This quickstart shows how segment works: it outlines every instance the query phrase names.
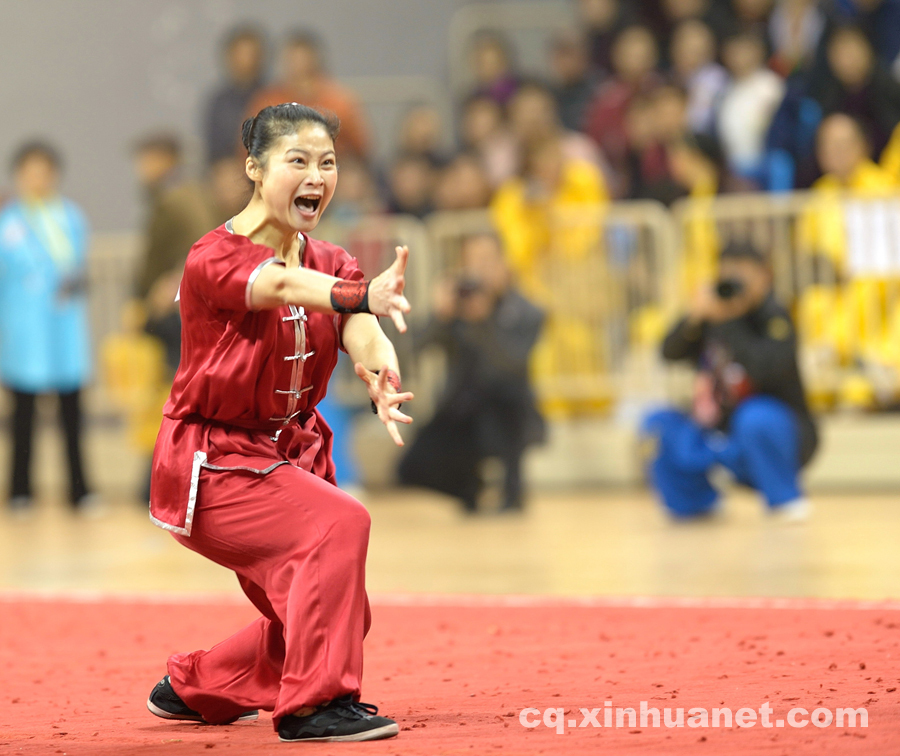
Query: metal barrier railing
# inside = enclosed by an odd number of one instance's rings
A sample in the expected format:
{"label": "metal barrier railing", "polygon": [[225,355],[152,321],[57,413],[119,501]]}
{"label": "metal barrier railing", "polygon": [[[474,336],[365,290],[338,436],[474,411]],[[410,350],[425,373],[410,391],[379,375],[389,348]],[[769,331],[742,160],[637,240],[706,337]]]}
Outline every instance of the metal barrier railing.
{"label": "metal barrier railing", "polygon": [[99,345],[107,336],[120,330],[123,309],[127,301],[133,296],[135,276],[142,241],[138,234],[125,233],[94,234],[88,259],[88,284],[90,321],[94,346]]}
{"label": "metal barrier railing", "polygon": [[[823,410],[845,401],[883,405],[896,402],[900,391],[900,197],[862,199],[797,193],[731,196],[677,203],[671,210],[652,202],[614,203],[545,217],[545,242],[513,265],[522,292],[548,311],[547,329],[533,356],[535,384],[546,409],[561,416],[606,411],[681,393],[687,384],[658,360],[658,343],[673,318],[687,303],[697,285],[713,280],[718,250],[731,239],[750,239],[770,253],[777,295],[794,313],[801,345],[801,363],[814,404]],[[341,245],[358,258],[367,277],[376,274],[390,263],[398,243],[411,246],[407,293],[414,304],[413,325],[429,315],[433,283],[456,266],[462,241],[470,234],[496,230],[488,211],[432,214],[425,222],[407,216],[373,216],[346,223],[327,222],[317,235]],[[90,258],[91,310],[95,344],[119,330],[121,310],[129,297],[140,242],[135,234],[97,235]],[[422,407],[432,403],[443,370],[438,359],[412,355],[410,339],[392,333]]]}
{"label": "metal barrier railing", "polygon": [[692,288],[712,275],[717,251],[731,239],[750,240],[770,255],[776,294],[794,313],[801,349],[801,362],[812,401],[820,410],[843,404],[862,406],[896,404],[900,382],[900,196],[863,197],[820,192],[798,192],[789,194],[754,194],[726,196],[704,201],[683,201],[673,206],[672,217],[680,240],[676,256],[680,260],[682,299],[691,296]]}
{"label": "metal barrier railing", "polygon": [[[589,207],[545,216],[541,222],[545,244],[525,244],[526,250],[512,251],[510,235],[501,225],[497,230],[506,243],[520,290],[548,314],[544,332],[533,354],[532,365],[536,388],[546,410],[556,416],[608,411],[623,396],[638,393],[658,393],[657,387],[663,383],[656,355],[656,344],[664,322],[674,309],[672,224],[664,208],[657,203],[641,202]],[[428,221],[436,273],[452,269],[464,237],[494,228],[488,212],[437,214]]]}

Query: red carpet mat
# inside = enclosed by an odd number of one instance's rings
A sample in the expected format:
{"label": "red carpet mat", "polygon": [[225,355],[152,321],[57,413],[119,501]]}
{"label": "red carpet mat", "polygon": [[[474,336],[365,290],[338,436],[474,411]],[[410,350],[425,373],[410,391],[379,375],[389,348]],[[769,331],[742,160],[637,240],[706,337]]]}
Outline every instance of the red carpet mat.
{"label": "red carpet mat", "polygon": [[[249,605],[42,601],[5,598],[0,604],[0,754],[59,754],[99,756],[149,756],[157,754],[283,754],[292,750],[313,754],[708,754],[900,754],[900,611],[896,608],[822,605],[760,606],[571,605],[560,602],[537,605],[402,605],[382,602],[374,607],[374,626],[367,643],[364,697],[398,720],[403,731],[395,740],[359,744],[279,744],[265,715],[257,722],[217,728],[165,723],[144,710],[147,693],[162,675],[168,653],[209,646],[256,616]],[[689,727],[715,708],[752,709],[740,715],[747,727]],[[839,708],[865,708],[868,727],[830,724]],[[626,712],[617,728],[615,708],[640,710],[643,701],[663,719],[657,728],[652,713],[632,724]],[[785,721],[791,709],[802,709],[793,718],[805,727],[791,727]],[[682,708],[684,726],[665,727],[665,714],[676,725]],[[603,726],[609,701],[611,727]],[[758,713],[767,701],[773,712]]]}

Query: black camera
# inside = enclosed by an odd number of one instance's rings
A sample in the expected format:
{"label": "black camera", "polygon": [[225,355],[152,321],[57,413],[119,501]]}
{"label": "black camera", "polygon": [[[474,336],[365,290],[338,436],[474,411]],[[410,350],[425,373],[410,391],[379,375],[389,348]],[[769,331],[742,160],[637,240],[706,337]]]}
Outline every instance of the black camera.
{"label": "black camera", "polygon": [[743,292],[745,287],[744,282],[739,279],[728,278],[719,280],[716,284],[715,289],[718,298],[724,300],[729,300],[735,298]]}

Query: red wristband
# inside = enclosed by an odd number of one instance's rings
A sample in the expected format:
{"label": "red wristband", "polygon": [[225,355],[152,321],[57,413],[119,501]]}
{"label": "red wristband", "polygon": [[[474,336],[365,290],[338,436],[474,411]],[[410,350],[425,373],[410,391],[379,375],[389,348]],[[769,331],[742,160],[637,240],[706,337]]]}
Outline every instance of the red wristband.
{"label": "red wristband", "polygon": [[354,281],[340,280],[335,283],[331,290],[331,304],[334,311],[341,314],[364,313],[370,313],[368,302],[368,295],[369,281]]}

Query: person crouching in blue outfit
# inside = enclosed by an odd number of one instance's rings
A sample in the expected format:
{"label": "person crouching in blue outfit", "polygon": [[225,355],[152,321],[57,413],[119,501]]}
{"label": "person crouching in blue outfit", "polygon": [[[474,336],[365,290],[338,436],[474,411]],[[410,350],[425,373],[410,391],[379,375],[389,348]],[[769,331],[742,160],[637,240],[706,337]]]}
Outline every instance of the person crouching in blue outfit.
{"label": "person crouching in blue outfit", "polygon": [[38,141],[19,148],[12,162],[17,195],[0,211],[0,380],[13,396],[12,439],[13,443],[10,508],[25,514],[32,506],[31,459],[36,396],[56,392],[65,433],[70,483],[69,500],[75,510],[88,511],[96,508],[86,482],[82,464],[80,391],[89,378],[91,366],[85,288],[85,271],[87,247],[87,225],[79,208],[59,195],[60,160],[54,148]]}
{"label": "person crouching in blue outfit", "polygon": [[810,461],[817,447],[817,430],[807,404],[797,362],[797,340],[790,316],[773,294],[771,273],[763,254],[749,243],[731,243],[721,252],[718,282],[698,295],[689,311],[665,337],[662,350],[666,361],[686,360],[698,366],[691,414],[668,408],[651,413],[642,423],[641,434],[653,451],[649,469],[652,483],[667,511],[678,520],[711,514],[717,508],[719,493],[709,481],[709,472],[718,465],[728,469],[738,481],[762,493],[770,511],[787,520],[803,520],[810,512],[799,479],[801,469]]}

